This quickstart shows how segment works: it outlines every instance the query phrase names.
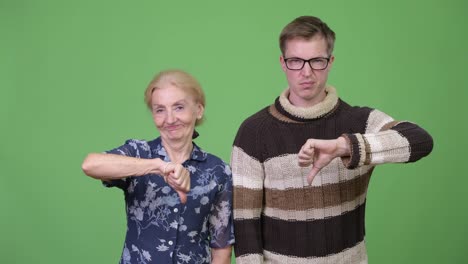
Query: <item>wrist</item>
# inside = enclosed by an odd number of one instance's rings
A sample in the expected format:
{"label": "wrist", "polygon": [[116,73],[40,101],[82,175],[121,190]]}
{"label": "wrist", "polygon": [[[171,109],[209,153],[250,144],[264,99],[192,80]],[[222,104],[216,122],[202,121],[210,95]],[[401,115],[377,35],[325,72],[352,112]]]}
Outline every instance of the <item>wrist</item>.
{"label": "wrist", "polygon": [[152,170],[154,174],[156,174],[163,175],[163,171],[165,166],[166,166],[166,162],[165,162],[159,158],[158,158],[151,160],[153,161]]}
{"label": "wrist", "polygon": [[346,157],[350,156],[351,152],[350,147],[347,140],[342,136],[341,135],[338,139],[337,137],[337,153],[339,157]]}

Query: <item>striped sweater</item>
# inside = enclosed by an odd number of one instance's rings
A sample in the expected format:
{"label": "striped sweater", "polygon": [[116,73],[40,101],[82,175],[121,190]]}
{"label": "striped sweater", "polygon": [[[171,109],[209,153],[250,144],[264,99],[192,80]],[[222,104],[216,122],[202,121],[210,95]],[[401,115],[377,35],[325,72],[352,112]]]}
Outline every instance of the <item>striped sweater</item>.
{"label": "striped sweater", "polygon": [[[381,111],[365,107],[352,107],[337,97],[336,89],[327,85],[327,96],[322,102],[310,108],[301,108],[293,106],[287,99],[288,90],[284,91],[274,103],[245,120],[240,127],[234,142],[231,158],[234,188],[234,221],[236,242],[235,247],[236,263],[368,263],[364,239],[365,235],[364,225],[366,196],[369,181],[375,164],[413,162],[431,153],[433,144],[431,136],[424,130],[413,123],[396,121]],[[298,166],[298,152],[307,139],[335,139],[344,135],[351,148],[351,157],[334,159],[329,165],[323,168],[315,178],[311,186],[307,185],[307,175],[311,168],[302,168]]]}

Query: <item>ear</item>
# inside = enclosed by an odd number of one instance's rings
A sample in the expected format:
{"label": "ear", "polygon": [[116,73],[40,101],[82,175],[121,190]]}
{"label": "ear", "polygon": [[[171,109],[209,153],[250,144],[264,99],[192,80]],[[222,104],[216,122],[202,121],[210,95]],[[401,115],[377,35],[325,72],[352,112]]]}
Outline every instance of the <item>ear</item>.
{"label": "ear", "polygon": [[283,71],[286,72],[287,70],[284,59],[283,55],[280,55],[280,63]]}
{"label": "ear", "polygon": [[332,55],[330,57],[328,68],[328,70],[331,70],[333,65],[334,59],[335,61],[335,57],[336,56]]}
{"label": "ear", "polygon": [[204,106],[202,104],[198,103],[197,106],[197,119],[201,119],[203,117],[204,113]]}

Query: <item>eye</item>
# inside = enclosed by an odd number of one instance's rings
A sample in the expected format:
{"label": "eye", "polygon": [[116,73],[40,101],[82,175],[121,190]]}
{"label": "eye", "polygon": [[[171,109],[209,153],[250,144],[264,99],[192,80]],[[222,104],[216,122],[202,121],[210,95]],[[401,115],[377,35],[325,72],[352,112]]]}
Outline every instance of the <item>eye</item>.
{"label": "eye", "polygon": [[300,59],[289,59],[288,62],[292,64],[301,64],[302,62],[302,60]]}
{"label": "eye", "polygon": [[303,60],[299,58],[289,58],[291,59],[287,59],[286,64],[289,69],[298,70],[302,68],[304,64],[304,60]]}
{"label": "eye", "polygon": [[313,64],[314,63],[322,63],[326,62],[326,59],[320,58],[316,58],[311,60]]}
{"label": "eye", "polygon": [[311,62],[315,67],[321,68],[325,67],[326,63],[327,65],[327,60],[323,58],[315,58],[317,59],[312,59]]}
{"label": "eye", "polygon": [[182,105],[176,105],[174,109],[177,111],[181,111],[184,110],[185,107]]}
{"label": "eye", "polygon": [[160,113],[161,113],[165,110],[161,108],[155,108],[154,110],[153,108],[153,113],[157,114]]}

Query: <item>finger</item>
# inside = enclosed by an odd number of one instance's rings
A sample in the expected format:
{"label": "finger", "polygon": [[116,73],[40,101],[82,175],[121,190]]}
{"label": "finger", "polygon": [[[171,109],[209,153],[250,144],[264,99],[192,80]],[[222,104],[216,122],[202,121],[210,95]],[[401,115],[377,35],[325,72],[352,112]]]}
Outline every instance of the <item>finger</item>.
{"label": "finger", "polygon": [[308,159],[312,157],[313,156],[309,154],[304,152],[300,152],[298,155],[298,158],[303,159]]}
{"label": "finger", "polygon": [[182,203],[185,203],[187,200],[187,196],[188,190],[187,192],[183,190],[182,190],[176,186],[171,183],[168,182],[168,185],[176,192],[177,192],[178,195],[181,200]]}
{"label": "finger", "polygon": [[314,148],[305,148],[302,152],[303,154],[312,156],[314,152]]}
{"label": "finger", "polygon": [[178,179],[172,178],[168,178],[168,181],[174,186],[174,190],[175,189],[181,190],[187,192],[190,190],[190,177],[189,173],[185,173],[187,174],[183,175]]}
{"label": "finger", "polygon": [[186,173],[185,169],[183,167],[182,169],[176,168],[175,171],[170,174],[169,175],[169,179],[170,177],[173,181],[174,182],[180,183],[180,181],[184,178],[184,174]]}
{"label": "finger", "polygon": [[172,188],[173,189],[177,192],[183,192],[187,193],[191,190],[190,189],[189,185],[185,184],[178,185],[174,183],[168,183]]}
{"label": "finger", "polygon": [[190,191],[190,184],[191,180],[190,178],[190,174],[187,172],[186,176],[185,174],[181,181],[179,186],[181,190],[188,192]]}
{"label": "finger", "polygon": [[186,185],[187,192],[190,191],[191,187],[191,181],[189,176],[188,181]]}
{"label": "finger", "polygon": [[177,179],[179,178],[180,170],[179,170],[176,168],[169,176],[173,179]]}
{"label": "finger", "polygon": [[306,154],[304,153],[299,153],[298,158],[298,160],[299,166],[304,167],[308,166],[312,164],[314,160],[314,152],[313,150],[309,152],[311,153]]}
{"label": "finger", "polygon": [[310,148],[314,146],[314,143],[312,139],[308,139],[303,145],[302,148],[305,149]]}
{"label": "finger", "polygon": [[167,162],[164,167],[162,173],[165,176],[169,175],[172,171],[173,172],[175,168],[175,164],[174,164],[171,162]]}
{"label": "finger", "polygon": [[178,190],[175,191],[178,193],[178,194],[182,203],[185,204],[187,201],[187,194],[185,192]]}
{"label": "finger", "polygon": [[181,189],[181,185],[182,185],[181,181],[177,179],[172,179],[170,180],[172,185],[177,189]]}
{"label": "finger", "polygon": [[186,192],[190,191],[190,183],[187,181],[185,181],[183,182],[178,185],[178,189]]}
{"label": "finger", "polygon": [[322,169],[317,167],[312,166],[312,168],[308,175],[307,180],[309,185],[311,185],[315,177],[319,172]]}
{"label": "finger", "polygon": [[191,191],[190,190],[190,183],[191,185],[190,177],[187,177],[187,178],[183,183],[181,186],[181,188],[187,192]]}
{"label": "finger", "polygon": [[301,150],[298,154],[298,156],[308,156],[310,157],[314,155],[315,149],[313,148],[303,148],[305,149],[301,149]]}
{"label": "finger", "polygon": [[307,142],[307,146],[309,149],[313,149],[315,147],[316,141],[316,140],[309,139]]}
{"label": "finger", "polygon": [[298,165],[301,167],[306,167],[310,166],[313,162],[313,159],[309,158],[310,159],[298,159]]}
{"label": "finger", "polygon": [[299,152],[298,155],[309,155],[309,149],[304,147],[302,147]]}
{"label": "finger", "polygon": [[180,165],[174,172],[174,179],[180,179],[184,178],[184,176],[189,174],[188,170],[184,168],[184,167]]}
{"label": "finger", "polygon": [[182,185],[180,181],[180,180],[175,179],[170,177],[167,178],[167,183],[174,189],[179,190],[183,190],[185,189],[180,186]]}
{"label": "finger", "polygon": [[186,178],[186,176],[182,174],[183,175],[177,174],[173,174],[175,175],[170,175],[172,176],[171,179],[173,183],[177,186],[179,186],[183,183],[185,178]]}
{"label": "finger", "polygon": [[176,183],[173,178],[169,177],[166,177],[166,183],[172,187],[173,188],[177,187]]}

